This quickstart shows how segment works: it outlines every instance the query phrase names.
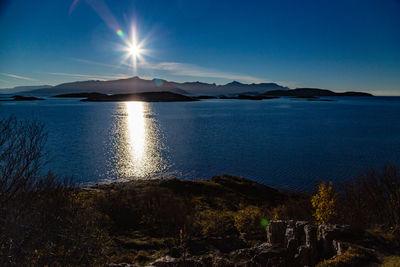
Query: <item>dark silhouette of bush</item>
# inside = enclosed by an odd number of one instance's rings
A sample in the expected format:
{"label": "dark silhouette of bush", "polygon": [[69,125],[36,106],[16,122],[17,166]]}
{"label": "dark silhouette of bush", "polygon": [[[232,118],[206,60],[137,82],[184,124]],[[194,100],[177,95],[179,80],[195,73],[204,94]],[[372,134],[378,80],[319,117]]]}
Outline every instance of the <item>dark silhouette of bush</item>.
{"label": "dark silhouette of bush", "polygon": [[281,203],[271,210],[271,219],[276,220],[298,220],[313,221],[314,217],[313,216],[313,209],[311,203],[311,195],[305,193],[301,194],[291,192],[287,192],[287,196],[286,200],[281,202]]}
{"label": "dark silhouette of bush", "polygon": [[51,173],[41,173],[46,154],[44,148],[47,136],[41,123],[34,121],[21,121],[13,117],[0,120],[0,266],[45,266],[70,266],[104,264],[106,260],[104,251],[110,242],[106,229],[106,218],[85,202],[80,201],[79,189],[73,188],[70,183]]}
{"label": "dark silhouette of bush", "polygon": [[373,169],[361,174],[355,179],[347,181],[338,187],[339,195],[339,201],[338,206],[341,222],[362,228],[366,228],[379,226],[400,228],[400,170],[393,165],[383,166],[382,172]]}
{"label": "dark silhouette of bush", "polygon": [[44,126],[40,123],[36,121],[22,121],[18,120],[14,117],[0,120],[0,208],[6,205],[10,201],[22,194],[33,189],[41,179],[40,174],[41,167],[43,166],[45,153],[44,146],[47,139],[47,135],[44,130]]}

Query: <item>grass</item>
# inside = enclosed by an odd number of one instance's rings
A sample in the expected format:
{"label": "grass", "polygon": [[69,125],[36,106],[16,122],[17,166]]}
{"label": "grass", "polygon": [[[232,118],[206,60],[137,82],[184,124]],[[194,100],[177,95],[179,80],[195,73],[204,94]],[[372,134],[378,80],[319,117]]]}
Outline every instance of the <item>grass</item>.
{"label": "grass", "polygon": [[374,253],[370,250],[363,247],[351,244],[346,252],[341,255],[329,260],[325,260],[317,264],[317,267],[337,267],[358,266],[364,266],[372,261],[376,260]]}
{"label": "grass", "polygon": [[396,267],[400,266],[400,256],[387,256],[382,259],[382,262],[381,266],[384,267]]}

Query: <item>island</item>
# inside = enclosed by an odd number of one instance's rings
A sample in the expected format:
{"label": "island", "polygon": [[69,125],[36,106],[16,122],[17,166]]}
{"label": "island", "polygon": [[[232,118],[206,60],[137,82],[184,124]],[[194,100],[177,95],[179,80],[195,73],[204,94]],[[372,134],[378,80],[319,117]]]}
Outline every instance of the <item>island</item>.
{"label": "island", "polygon": [[35,97],[27,96],[15,95],[8,99],[4,99],[0,100],[1,101],[30,101],[45,100],[44,98]]}
{"label": "island", "polygon": [[53,96],[51,97],[60,98],[81,98],[96,97],[100,97],[107,96],[107,94],[104,94],[96,92],[91,92],[89,93],[71,93],[61,94]]}
{"label": "island", "polygon": [[363,92],[335,92],[326,89],[310,88],[296,88],[298,89],[282,90],[277,90],[267,91],[261,94],[247,93],[243,93],[235,95],[218,95],[220,96],[212,95],[207,95],[189,96],[168,91],[150,92],[131,93],[121,94],[105,94],[97,92],[68,93],[52,96],[58,98],[84,98],[80,101],[89,102],[110,102],[133,101],[156,102],[171,102],[194,101],[209,99],[227,99],[250,100],[263,100],[274,99],[282,97],[289,97],[293,100],[322,101],[330,102],[336,100],[321,98],[319,97],[356,97],[354,96],[363,97],[371,97],[374,95]]}
{"label": "island", "polygon": [[325,89],[309,88],[296,88],[298,89],[286,90],[276,90],[268,91],[262,94],[264,96],[287,96],[303,98],[309,98],[325,96],[353,96],[372,97],[373,95],[368,93],[362,92],[352,92],[354,91],[346,92],[334,92],[330,90]]}
{"label": "island", "polygon": [[161,92],[145,92],[141,93],[123,94],[115,94],[111,95],[101,94],[93,94],[89,96],[85,99],[80,100],[82,101],[87,102],[110,102],[133,101],[156,102],[173,102],[194,101],[198,101],[197,99],[187,96],[179,94],[166,91]]}

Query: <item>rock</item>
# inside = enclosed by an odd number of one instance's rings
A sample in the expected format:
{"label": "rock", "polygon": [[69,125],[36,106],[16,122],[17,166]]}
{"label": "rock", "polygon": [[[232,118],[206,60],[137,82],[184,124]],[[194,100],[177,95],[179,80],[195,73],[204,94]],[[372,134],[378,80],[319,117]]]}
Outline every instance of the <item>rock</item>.
{"label": "rock", "polygon": [[[251,262],[257,266],[274,266],[276,265],[272,265],[272,263],[277,262],[285,262],[287,259],[287,250],[285,249],[273,247],[267,244],[264,244],[264,246],[258,247],[256,252],[254,256],[252,257]],[[282,265],[277,265],[277,266],[281,266]]]}
{"label": "rock", "polygon": [[296,251],[299,244],[298,239],[296,239],[295,233],[295,229],[291,227],[287,227],[289,228],[286,228],[285,237],[285,245],[288,250],[292,252]]}
{"label": "rock", "polygon": [[232,261],[237,262],[244,260],[249,261],[251,260],[255,253],[255,248],[244,248],[246,249],[241,249],[234,251],[229,254],[229,257]]}
{"label": "rock", "polygon": [[309,224],[305,226],[304,225],[305,241],[305,245],[309,247],[316,247],[317,245],[317,228],[314,226]]}
{"label": "rock", "polygon": [[267,228],[267,241],[272,245],[284,245],[285,243],[285,238],[287,223],[286,221],[270,221],[270,223],[268,227]]}
{"label": "rock", "polygon": [[295,237],[299,242],[301,244],[305,244],[306,240],[305,231],[305,226],[309,225],[310,223],[306,221],[297,221],[295,224]]}
{"label": "rock", "polygon": [[108,264],[107,267],[136,267],[138,266],[134,264],[124,263],[110,263],[112,264]]}
{"label": "rock", "polygon": [[318,228],[317,238],[318,240],[320,256],[323,258],[330,258],[334,256],[338,255],[338,253],[342,253],[340,245],[341,244],[337,244],[338,240],[346,240],[351,238],[352,234],[350,226],[344,225],[320,225]]}
{"label": "rock", "polygon": [[232,262],[228,259],[224,258],[225,257],[215,256],[217,257],[213,257],[212,264],[212,266],[218,266],[225,267],[232,266]]}
{"label": "rock", "polygon": [[311,261],[311,256],[310,254],[311,248],[304,245],[300,246],[299,245],[297,252],[294,256],[294,261],[295,265],[302,266],[309,266]]}
{"label": "rock", "polygon": [[194,256],[201,255],[202,255],[206,253],[212,249],[211,247],[205,240],[201,239],[199,240],[190,240],[186,242],[184,247],[180,247],[180,251],[182,252],[185,251],[191,255],[196,255]]}
{"label": "rock", "polygon": [[318,262],[318,258],[317,237],[317,227],[309,224],[305,226],[304,225],[305,241],[305,245],[310,248],[310,265],[313,266]]}
{"label": "rock", "polygon": [[160,267],[202,267],[203,263],[198,259],[194,257],[180,258],[173,258],[169,256],[165,256],[158,259],[149,265],[149,266]]}
{"label": "rock", "polygon": [[318,228],[306,221],[295,221],[290,220],[286,221],[271,221],[267,229],[267,239],[269,244],[272,245],[282,247],[287,249],[288,258],[300,266],[309,265],[311,266],[316,264],[319,259],[327,259],[341,254],[347,249],[343,247],[343,240],[350,240],[352,237],[352,232],[350,227],[345,225],[320,225]]}
{"label": "rock", "polygon": [[294,255],[294,253],[300,245],[305,244],[305,236],[304,227],[309,224],[308,222],[304,221],[297,221],[297,222],[290,220],[292,221],[287,221],[287,226],[285,234],[285,245]]}
{"label": "rock", "polygon": [[342,242],[335,240],[333,240],[332,244],[335,251],[336,251],[336,255],[339,256],[337,255],[341,255],[343,254],[345,250],[342,244],[343,244]]}
{"label": "rock", "polygon": [[319,225],[318,230],[318,239],[329,239],[334,240],[332,239],[339,240],[348,239],[352,237],[352,231],[350,226],[346,225]]}
{"label": "rock", "polygon": [[234,236],[232,236],[228,238],[220,238],[222,237],[216,238],[209,238],[205,241],[216,249],[223,253],[228,253],[232,251],[248,247],[244,241],[238,237]]}
{"label": "rock", "polygon": [[181,257],[181,255],[182,249],[178,247],[172,247],[168,253],[168,257],[169,256],[173,258],[177,258]]}
{"label": "rock", "polygon": [[271,221],[267,229],[267,242],[251,247],[246,247],[245,242],[237,237],[223,238],[210,238],[199,240],[193,240],[186,243],[185,251],[187,252],[186,258],[183,257],[182,248],[178,248],[175,252],[171,250],[168,256],[161,258],[154,262],[151,266],[239,266],[245,267],[262,266],[315,266],[317,262],[323,259],[328,259],[340,255],[345,252],[347,248],[344,241],[350,240],[355,235],[349,226],[341,225],[321,225],[317,227],[310,223],[305,221],[290,221]]}
{"label": "rock", "polygon": [[284,266],[277,263],[287,262],[287,250],[284,248],[280,248],[276,246],[273,246],[268,243],[263,243],[255,247],[237,250],[229,254],[229,258],[231,259],[232,265],[239,266]]}

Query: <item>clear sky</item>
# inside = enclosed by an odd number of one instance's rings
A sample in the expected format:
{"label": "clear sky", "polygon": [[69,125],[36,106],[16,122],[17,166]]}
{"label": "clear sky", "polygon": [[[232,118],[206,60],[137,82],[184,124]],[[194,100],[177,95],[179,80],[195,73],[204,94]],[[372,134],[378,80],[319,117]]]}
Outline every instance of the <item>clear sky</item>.
{"label": "clear sky", "polygon": [[[235,80],[243,82],[257,82],[270,81],[293,87],[318,87],[340,91],[351,90],[368,91],[383,95],[394,94],[400,95],[400,0],[292,0],[236,1],[138,0],[2,0],[0,6],[0,89],[23,85],[56,84],[77,80],[122,78],[137,75],[144,77],[154,77],[177,81],[201,81],[221,84]],[[132,45],[132,32],[136,32],[137,46],[141,49],[140,57],[131,55],[124,49]],[[132,68],[132,60],[136,58],[136,68]]]}

